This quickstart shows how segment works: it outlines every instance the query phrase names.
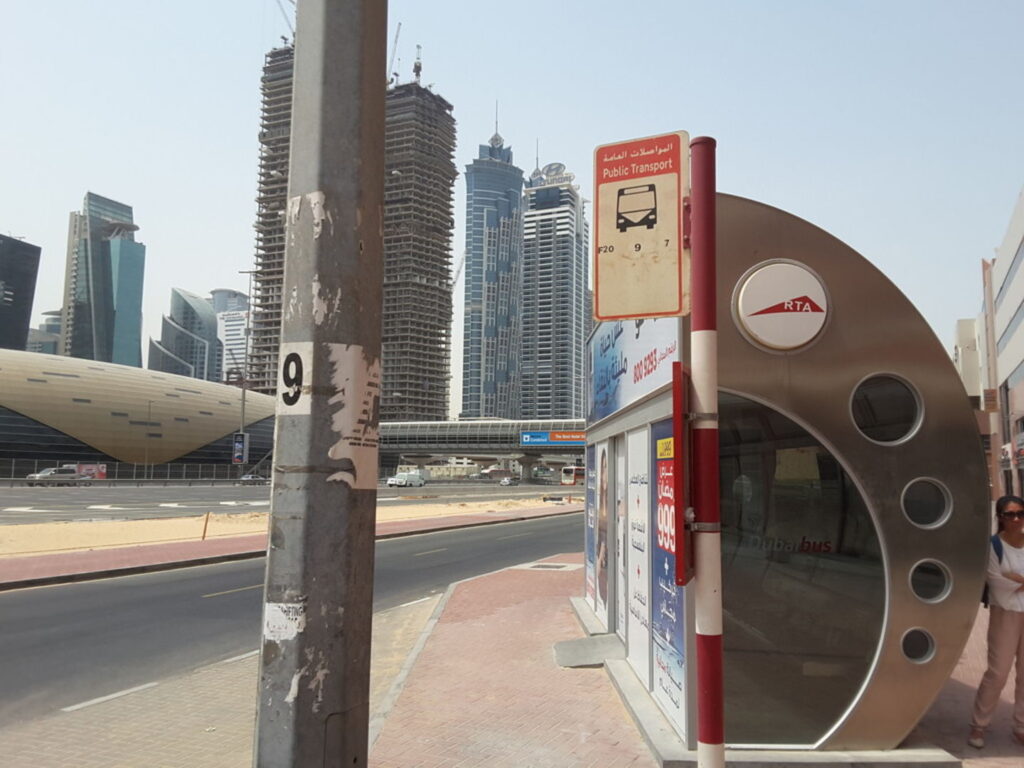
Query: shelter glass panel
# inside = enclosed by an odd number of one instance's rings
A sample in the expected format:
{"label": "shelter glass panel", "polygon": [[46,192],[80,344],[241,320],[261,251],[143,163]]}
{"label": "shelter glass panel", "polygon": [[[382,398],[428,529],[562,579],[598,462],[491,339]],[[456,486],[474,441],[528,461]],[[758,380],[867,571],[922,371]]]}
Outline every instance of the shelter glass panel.
{"label": "shelter glass panel", "polygon": [[833,456],[798,424],[765,406],[724,392],[720,397],[720,433],[726,721],[726,740],[736,744],[813,744],[824,736],[853,702],[870,669],[879,642],[885,607],[884,570],[876,530],[858,490]]}

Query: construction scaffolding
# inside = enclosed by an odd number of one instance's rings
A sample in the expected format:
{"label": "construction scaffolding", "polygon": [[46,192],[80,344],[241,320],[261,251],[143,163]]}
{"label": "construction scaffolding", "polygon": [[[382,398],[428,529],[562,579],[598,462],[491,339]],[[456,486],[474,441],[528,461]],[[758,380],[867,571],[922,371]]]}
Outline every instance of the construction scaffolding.
{"label": "construction scaffolding", "polygon": [[416,81],[389,88],[386,99],[384,245],[385,257],[382,344],[382,394],[381,421],[412,421],[447,419],[449,398],[452,303],[451,238],[453,223],[453,186],[457,173],[453,158],[455,146],[455,124],[450,103]]}
{"label": "construction scaffolding", "polygon": [[[389,88],[386,99],[384,245],[385,255],[382,340],[382,394],[380,418],[387,421],[426,421],[447,419],[449,394],[452,304],[451,243],[453,216],[455,125],[450,102],[420,84],[417,80]],[[261,86],[262,100],[255,267],[253,275],[252,336],[248,373],[251,390],[274,395],[277,382],[277,363],[281,321],[294,50],[289,46],[272,50],[266,55]]]}
{"label": "construction scaffolding", "polygon": [[292,45],[270,51],[266,56],[261,84],[262,106],[259,140],[260,152],[257,205],[255,269],[253,275],[251,346],[248,361],[247,378],[251,390],[274,395],[277,381],[277,361],[280,336],[285,247],[285,213],[287,202],[294,52]]}

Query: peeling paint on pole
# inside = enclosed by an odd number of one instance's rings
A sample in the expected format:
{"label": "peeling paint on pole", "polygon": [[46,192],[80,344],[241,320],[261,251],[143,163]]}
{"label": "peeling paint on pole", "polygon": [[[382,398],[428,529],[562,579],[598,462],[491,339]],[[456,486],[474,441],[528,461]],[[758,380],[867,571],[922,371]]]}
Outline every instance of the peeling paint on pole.
{"label": "peeling paint on pole", "polygon": [[377,484],[378,417],[380,394],[380,362],[378,357],[368,361],[362,347],[357,345],[329,344],[329,358],[332,367],[331,380],[334,393],[328,402],[336,410],[332,410],[331,428],[338,436],[338,440],[329,450],[328,457],[349,466],[329,476],[327,481],[344,482],[354,489],[375,489]]}
{"label": "peeling paint on pole", "polygon": [[306,198],[310,205],[313,218],[313,235],[314,239],[318,239],[323,231],[323,221],[328,221],[330,234],[333,235],[333,218],[326,206],[326,198],[322,190],[306,194]]}

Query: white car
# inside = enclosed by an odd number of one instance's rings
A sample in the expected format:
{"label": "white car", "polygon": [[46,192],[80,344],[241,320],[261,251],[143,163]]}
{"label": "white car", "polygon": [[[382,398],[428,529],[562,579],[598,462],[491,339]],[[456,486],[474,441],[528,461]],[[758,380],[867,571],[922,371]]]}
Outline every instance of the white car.
{"label": "white car", "polygon": [[83,485],[87,486],[91,484],[91,480],[89,476],[78,473],[75,467],[51,467],[37,473],[33,473],[26,476],[26,486],[72,485]]}
{"label": "white car", "polygon": [[389,487],[420,487],[425,485],[426,481],[422,476],[412,473],[399,473],[394,476],[387,479],[386,484]]}

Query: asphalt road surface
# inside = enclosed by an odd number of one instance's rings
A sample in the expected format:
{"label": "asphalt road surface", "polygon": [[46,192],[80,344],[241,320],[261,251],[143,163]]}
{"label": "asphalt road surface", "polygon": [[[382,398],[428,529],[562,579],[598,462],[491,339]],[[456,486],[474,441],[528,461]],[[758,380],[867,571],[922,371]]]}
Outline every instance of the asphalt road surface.
{"label": "asphalt road surface", "polygon": [[[208,512],[221,513],[269,510],[269,486],[221,486],[159,486],[142,488],[134,486],[96,487],[32,487],[0,488],[0,524],[12,524],[104,519],[138,519],[195,516]],[[378,503],[381,508],[428,503],[462,502],[534,497],[565,492],[561,486],[531,485],[511,486],[432,483],[418,488],[378,488]]]}
{"label": "asphalt road surface", "polygon": [[[21,721],[251,651],[258,647],[265,558],[110,579],[0,593],[0,726]],[[373,610],[380,611],[444,591],[451,582],[564,552],[580,551],[583,540],[583,515],[576,514],[403,537],[377,542]]]}

